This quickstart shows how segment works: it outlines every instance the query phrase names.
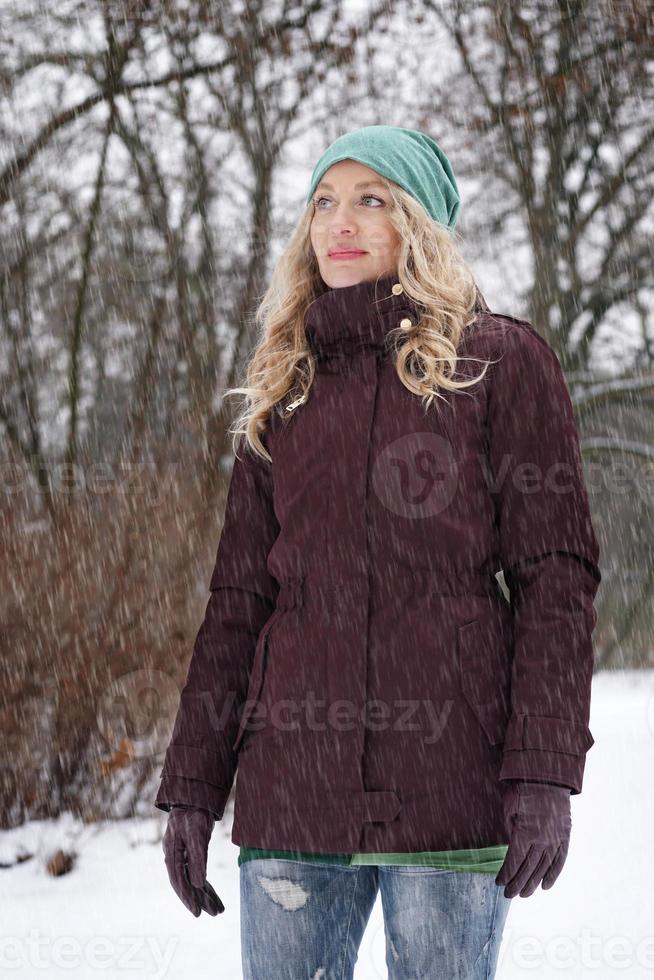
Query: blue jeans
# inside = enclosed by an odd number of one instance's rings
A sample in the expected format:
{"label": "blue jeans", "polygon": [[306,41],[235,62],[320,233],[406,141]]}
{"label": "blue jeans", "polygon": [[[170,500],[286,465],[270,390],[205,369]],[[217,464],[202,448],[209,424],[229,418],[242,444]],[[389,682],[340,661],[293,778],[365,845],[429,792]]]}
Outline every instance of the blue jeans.
{"label": "blue jeans", "polygon": [[501,938],[511,899],[504,898],[504,887],[495,884],[495,874],[444,870],[420,866],[362,865],[358,866],[266,858],[244,861],[240,866],[240,901],[243,980],[352,980],[360,944],[379,889],[381,893],[389,980],[491,980],[495,975]]}

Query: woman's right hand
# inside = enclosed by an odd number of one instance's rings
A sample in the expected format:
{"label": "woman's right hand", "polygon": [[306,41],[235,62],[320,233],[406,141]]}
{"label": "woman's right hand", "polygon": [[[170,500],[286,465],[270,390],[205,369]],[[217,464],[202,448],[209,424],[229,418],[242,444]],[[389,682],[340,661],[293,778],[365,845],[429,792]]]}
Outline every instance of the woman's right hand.
{"label": "woman's right hand", "polygon": [[166,868],[173,888],[183,903],[195,917],[199,917],[202,909],[213,916],[224,911],[224,905],[206,878],[206,871],[208,847],[215,821],[214,815],[210,811],[190,806],[176,804],[171,808],[163,841]]}

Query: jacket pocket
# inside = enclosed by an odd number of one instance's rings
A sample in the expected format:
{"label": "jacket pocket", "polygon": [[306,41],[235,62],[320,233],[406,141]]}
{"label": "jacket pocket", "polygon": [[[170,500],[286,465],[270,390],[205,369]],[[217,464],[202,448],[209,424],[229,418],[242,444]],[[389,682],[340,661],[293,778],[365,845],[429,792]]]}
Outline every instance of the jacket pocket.
{"label": "jacket pocket", "polygon": [[490,622],[483,624],[477,620],[458,626],[457,633],[458,661],[461,687],[465,699],[472,710],[491,744],[503,743],[510,716],[510,668],[509,649],[505,647],[502,631],[495,628],[495,624]]}
{"label": "jacket pocket", "polygon": [[277,608],[271,615],[264,625],[258,638],[246,696],[245,706],[240,721],[236,737],[232,745],[232,751],[237,751],[245,734],[247,725],[258,704],[265,680],[268,640],[271,628],[283,611]]}

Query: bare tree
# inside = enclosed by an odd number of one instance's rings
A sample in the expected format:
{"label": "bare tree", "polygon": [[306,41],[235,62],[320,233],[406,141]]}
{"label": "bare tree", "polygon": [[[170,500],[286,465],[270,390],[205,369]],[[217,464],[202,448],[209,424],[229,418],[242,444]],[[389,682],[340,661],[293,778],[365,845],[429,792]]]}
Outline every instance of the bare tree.
{"label": "bare tree", "polygon": [[[182,682],[218,536],[226,481],[228,415],[219,398],[224,386],[235,384],[254,339],[254,309],[264,287],[272,230],[272,187],[285,145],[320,115],[320,89],[332,69],[354,62],[356,40],[389,15],[387,2],[350,16],[341,2],[242,5],[71,0],[56,9],[31,1],[0,14],[0,82],[5,96],[0,112],[4,152],[0,162],[0,430],[6,437],[5,493],[0,538],[12,561],[5,565],[0,613],[13,670],[0,699],[0,722],[16,753],[15,766],[0,777],[0,800],[14,803],[12,819],[78,805],[91,815],[103,797],[98,788],[118,764],[136,765],[125,730],[108,746],[99,735],[98,712],[114,682],[138,668],[155,667]],[[48,757],[35,774],[29,762],[43,736]],[[344,90],[341,106],[353,104],[359,92]],[[41,711],[42,731],[24,729]],[[31,698],[36,708],[30,713],[14,709]]]}
{"label": "bare tree", "polygon": [[425,0],[424,9],[441,22],[460,56],[460,67],[447,88],[457,98],[437,98],[435,109],[470,141],[474,135],[474,169],[485,177],[476,199],[467,203],[470,214],[477,211],[488,235],[486,217],[491,208],[493,235],[501,232],[517,212],[523,219],[534,272],[527,286],[529,315],[555,349],[567,371],[584,370],[599,327],[615,306],[635,308],[641,292],[654,286],[650,224],[654,186],[654,128],[651,123],[653,38],[650,5],[639,0],[590,2],[585,0],[476,2],[460,0],[447,5]]}
{"label": "bare tree", "polygon": [[[418,26],[437,22],[459,57],[446,85],[424,86],[419,111],[424,121],[446,119],[460,142],[461,175],[476,178],[480,189],[465,202],[470,239],[496,243],[510,265],[521,248],[528,255],[532,273],[521,283],[526,315],[556,351],[570,383],[582,433],[582,449],[587,460],[604,468],[605,484],[595,498],[603,513],[607,545],[614,529],[619,539],[630,540],[629,529],[645,522],[651,527],[652,511],[634,492],[629,502],[611,491],[611,468],[626,461],[634,487],[652,466],[651,432],[653,411],[652,318],[644,297],[651,297],[654,284],[651,231],[654,191],[654,130],[651,119],[654,43],[651,27],[651,5],[640,0],[564,0],[524,3],[519,0],[453,0],[447,4],[429,0],[412,8]],[[640,651],[646,650],[654,590],[651,547],[635,532],[632,552],[623,556],[623,565],[642,567],[637,589],[612,589],[598,627],[598,666],[617,665],[631,641]],[[635,337],[611,383],[598,379],[601,330],[615,337],[627,319]],[[612,423],[618,417],[622,424],[618,431]]]}

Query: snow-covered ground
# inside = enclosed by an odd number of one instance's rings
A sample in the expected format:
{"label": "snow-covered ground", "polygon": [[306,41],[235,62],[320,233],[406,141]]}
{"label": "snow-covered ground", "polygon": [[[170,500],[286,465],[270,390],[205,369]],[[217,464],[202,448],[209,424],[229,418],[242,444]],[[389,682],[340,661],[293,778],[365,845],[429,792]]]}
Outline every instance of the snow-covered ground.
{"label": "snow-covered ground", "polygon": [[[36,857],[0,873],[0,978],[121,978],[132,976],[173,980],[237,980],[241,977],[239,924],[238,849],[230,840],[231,827],[217,824],[210,847],[208,876],[227,908],[221,916],[193,918],[179,901],[168,883],[160,840],[166,817],[162,814],[151,819],[81,828],[65,817],[56,822],[34,822],[0,836],[0,862],[4,863],[24,847]],[[572,801],[573,830],[569,857],[553,889],[512,901],[500,952],[498,980],[534,977],[652,978],[654,969],[654,671],[598,675],[593,682],[591,729],[596,740],[587,757],[584,792]],[[378,898],[364,937],[355,974],[356,980],[385,979],[383,919]],[[46,874],[42,861],[56,842],[75,838],[79,856],[74,872],[54,879]]]}

